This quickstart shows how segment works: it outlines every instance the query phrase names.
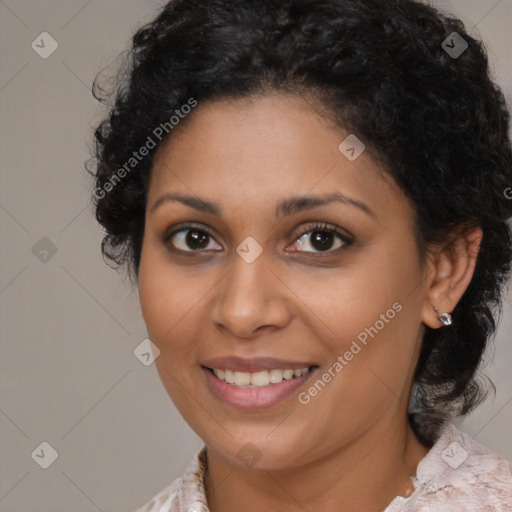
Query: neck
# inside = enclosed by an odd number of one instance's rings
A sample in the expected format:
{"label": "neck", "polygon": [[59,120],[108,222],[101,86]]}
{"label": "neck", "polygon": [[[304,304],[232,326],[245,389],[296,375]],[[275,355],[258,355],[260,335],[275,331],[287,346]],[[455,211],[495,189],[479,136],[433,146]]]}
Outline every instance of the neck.
{"label": "neck", "polygon": [[228,463],[207,445],[208,468],[205,477],[205,487],[209,509],[218,512],[231,512],[242,508],[247,512],[278,509],[282,512],[302,510],[312,510],[354,512],[362,510],[380,512],[397,496],[407,496],[414,490],[410,478],[415,475],[418,463],[430,450],[421,444],[414,434],[407,420],[397,424],[396,417],[384,419],[346,445],[308,464],[290,469],[275,471],[242,468]]}

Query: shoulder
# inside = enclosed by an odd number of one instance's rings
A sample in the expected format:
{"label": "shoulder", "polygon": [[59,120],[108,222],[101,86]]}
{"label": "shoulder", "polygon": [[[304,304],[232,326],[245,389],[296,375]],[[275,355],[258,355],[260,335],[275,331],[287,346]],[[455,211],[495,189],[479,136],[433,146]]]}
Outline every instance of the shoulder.
{"label": "shoulder", "polygon": [[204,447],[196,453],[186,469],[183,476],[178,478],[152,498],[150,502],[135,511],[137,512],[179,512],[191,510],[195,512],[208,512],[203,481],[206,464],[206,447]]}
{"label": "shoulder", "polygon": [[507,461],[492,450],[476,441],[469,435],[459,430],[452,424],[448,424],[443,430],[439,438],[427,455],[418,465],[416,476],[413,480],[415,487],[413,495],[406,499],[402,499],[403,512],[421,512],[429,510],[442,510],[448,512],[466,510],[475,510],[491,512],[512,512],[512,478]]}

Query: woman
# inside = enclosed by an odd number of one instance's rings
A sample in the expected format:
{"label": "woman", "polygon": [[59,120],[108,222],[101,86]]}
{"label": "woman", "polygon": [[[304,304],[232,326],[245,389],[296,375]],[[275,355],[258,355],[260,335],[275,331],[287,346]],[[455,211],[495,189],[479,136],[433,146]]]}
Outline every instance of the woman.
{"label": "woman", "polygon": [[114,105],[96,132],[95,206],[97,218],[107,231],[101,248],[108,259],[129,269],[137,283],[142,310],[162,382],[181,415],[205,443],[184,474],[138,512],[198,511],[327,511],[512,510],[512,478],[505,460],[454,427],[452,420],[471,411],[486,395],[475,374],[484,350],[494,332],[502,288],[510,274],[512,256],[511,217],[512,152],[507,133],[509,117],[502,94],[489,77],[486,54],[480,42],[467,35],[461,22],[413,0],[240,0],[174,0],[135,34],[124,75],[120,74]]}

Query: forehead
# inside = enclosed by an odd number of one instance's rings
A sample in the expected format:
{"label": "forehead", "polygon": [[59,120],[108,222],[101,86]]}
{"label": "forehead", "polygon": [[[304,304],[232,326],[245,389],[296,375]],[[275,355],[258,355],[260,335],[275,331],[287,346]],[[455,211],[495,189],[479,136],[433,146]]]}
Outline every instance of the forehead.
{"label": "forehead", "polygon": [[202,197],[207,196],[226,206],[226,210],[232,209],[238,211],[250,208],[273,208],[279,200],[291,195],[318,194],[340,192],[362,202],[371,202],[375,208],[387,208],[388,199],[403,200],[402,193],[367,151],[351,162],[339,149],[340,144],[351,134],[334,126],[319,115],[310,102],[297,96],[273,95],[241,100],[223,100],[200,103],[186,121],[158,150],[154,159],[148,201],[149,205],[163,193],[177,191]]}

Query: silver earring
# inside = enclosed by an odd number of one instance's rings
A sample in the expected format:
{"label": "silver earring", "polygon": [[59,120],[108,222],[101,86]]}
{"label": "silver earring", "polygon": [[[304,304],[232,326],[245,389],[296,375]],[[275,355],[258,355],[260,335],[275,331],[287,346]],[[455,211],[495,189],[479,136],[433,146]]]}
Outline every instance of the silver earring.
{"label": "silver earring", "polygon": [[452,318],[452,316],[448,313],[439,313],[437,307],[434,307],[434,309],[437,314],[438,318],[440,321],[444,326],[448,326],[452,324],[453,323]]}

